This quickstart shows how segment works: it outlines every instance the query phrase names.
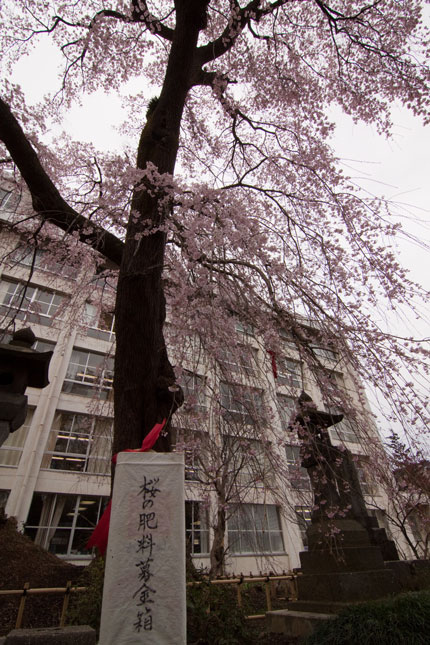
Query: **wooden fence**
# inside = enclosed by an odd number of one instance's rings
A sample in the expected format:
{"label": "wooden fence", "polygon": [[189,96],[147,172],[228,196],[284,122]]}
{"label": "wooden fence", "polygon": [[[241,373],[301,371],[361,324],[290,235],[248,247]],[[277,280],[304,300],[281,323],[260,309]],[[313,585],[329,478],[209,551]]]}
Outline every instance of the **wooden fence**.
{"label": "wooden fence", "polygon": [[64,628],[66,616],[69,603],[70,595],[72,593],[85,591],[87,587],[72,587],[72,583],[70,581],[66,583],[66,587],[52,588],[30,588],[29,583],[25,583],[22,589],[18,590],[0,590],[0,596],[8,596],[21,595],[15,624],[15,628],[18,629],[21,627],[26,601],[29,595],[35,595],[64,594],[63,602],[59,626]]}
{"label": "wooden fence", "polygon": [[[274,592],[274,585],[277,581],[290,580],[292,587],[292,597],[296,596],[296,575],[284,573],[280,575],[273,574],[256,576],[247,576],[229,577],[187,582],[187,586],[196,586],[209,583],[216,585],[235,585],[237,602],[240,608],[243,604],[242,591],[244,583],[261,583],[264,585],[267,611],[272,610],[272,595]],[[29,595],[35,595],[64,594],[59,626],[64,627],[71,593],[82,592],[86,590],[86,587],[73,587],[71,582],[67,582],[66,587],[52,588],[30,588],[29,583],[25,583],[22,589],[16,590],[0,590],[0,596],[14,596],[19,595],[20,599],[15,626],[16,630],[21,627],[25,608],[26,600]],[[249,620],[265,618],[265,614],[256,614],[245,617]]]}
{"label": "wooden fence", "polygon": [[[272,596],[274,589],[273,585],[276,581],[287,580],[291,582],[292,586],[290,597],[297,598],[296,574],[289,574],[283,573],[279,575],[275,574],[252,576],[247,577],[242,575],[238,577],[231,577],[211,579],[208,578],[206,581],[195,581],[187,582],[187,586],[201,585],[209,582],[215,585],[220,585],[231,584],[236,586],[237,602],[238,606],[242,607],[242,588],[243,583],[263,583],[265,591],[266,607],[266,611],[272,611]],[[265,618],[265,614],[255,614],[246,616],[247,620],[261,619]]]}

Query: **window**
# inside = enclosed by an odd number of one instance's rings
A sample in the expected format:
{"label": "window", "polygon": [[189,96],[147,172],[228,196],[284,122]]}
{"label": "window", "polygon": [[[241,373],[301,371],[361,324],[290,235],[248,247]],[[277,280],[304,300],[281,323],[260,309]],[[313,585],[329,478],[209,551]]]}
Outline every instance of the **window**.
{"label": "window", "polygon": [[37,339],[31,348],[37,351],[43,353],[41,352],[54,351],[55,349],[55,343],[48,341]]}
{"label": "window", "polygon": [[103,289],[108,289],[114,291],[117,289],[118,270],[112,270],[106,269],[100,270],[98,269],[95,274],[91,280],[92,284]]}
{"label": "window", "polygon": [[284,329],[280,329],[279,332],[279,336],[284,347],[287,348],[296,350],[297,348],[297,342],[294,335],[293,334],[290,330]]}
{"label": "window", "polygon": [[185,501],[185,514],[186,536],[187,543],[188,543],[191,555],[196,555],[207,554],[209,551],[209,539],[208,518],[208,514],[202,503],[197,501]]}
{"label": "window", "polygon": [[[344,442],[359,443],[360,439],[358,435],[356,424],[344,416],[343,420],[331,427],[329,431],[332,439]],[[339,406],[327,406],[327,411],[333,414],[343,414],[343,409]]]}
{"label": "window", "polygon": [[284,551],[283,540],[279,516],[278,509],[275,505],[253,504],[243,504],[236,506],[228,522],[228,542],[231,553],[241,554],[252,553],[280,553]]}
{"label": "window", "polygon": [[276,356],[276,362],[278,375],[277,378],[277,383],[280,385],[287,385],[291,387],[298,388],[302,388],[301,366],[299,362],[283,356]]}
{"label": "window", "polygon": [[312,349],[314,354],[319,358],[326,359],[333,361],[339,361],[338,353],[331,349],[325,346],[321,346],[311,345],[311,349]]}
{"label": "window", "polygon": [[328,411],[333,410],[339,410],[342,402],[345,398],[346,388],[343,374],[340,372],[317,367],[313,369],[316,382],[323,393],[329,404]]}
{"label": "window", "polygon": [[355,462],[357,473],[363,495],[374,495],[376,492],[376,488],[372,477],[369,468],[370,464],[368,463],[366,459],[361,458]]}
{"label": "window", "polygon": [[173,450],[184,453],[185,459],[185,480],[190,481],[200,481],[199,465],[202,452],[205,448],[205,443],[207,438],[204,432],[195,431],[181,428],[173,428],[174,438],[174,443]]}
{"label": "window", "polygon": [[255,334],[255,330],[252,324],[242,321],[236,321],[235,326],[236,331],[241,334],[245,336],[254,336]]}
{"label": "window", "polygon": [[14,191],[10,191],[0,188],[0,218],[5,220],[9,219],[7,213],[15,213],[20,200],[20,196]]}
{"label": "window", "polygon": [[22,246],[18,246],[11,255],[12,259],[19,264],[29,267],[33,266],[38,267],[43,266],[43,259],[46,252],[39,249],[34,249],[30,247]]}
{"label": "window", "polygon": [[293,416],[295,411],[296,403],[294,398],[281,394],[277,394],[278,412],[280,416],[282,429],[286,431],[293,419]]}
{"label": "window", "polygon": [[255,348],[248,345],[242,345],[235,347],[233,352],[226,350],[222,351],[220,362],[221,370],[226,373],[227,377],[230,374],[244,374],[248,376],[255,375],[258,362],[258,350]]}
{"label": "window", "polygon": [[26,419],[24,425],[15,431],[9,434],[9,436],[5,442],[0,447],[0,466],[15,467],[19,465],[21,457],[31,424],[34,410],[28,410]]}
{"label": "window", "polygon": [[316,382],[326,390],[332,398],[338,399],[346,390],[344,378],[342,373],[337,371],[316,367],[318,368],[314,368]]}
{"label": "window", "polygon": [[51,272],[66,277],[75,279],[78,272],[78,269],[69,263],[66,253],[61,254],[65,256],[63,261],[58,261],[54,260],[51,253],[45,249],[34,248],[28,245],[23,246],[22,245],[17,247],[11,256],[12,259],[19,264],[28,267],[32,267]]}
{"label": "window", "polygon": [[10,491],[8,490],[1,490],[0,488],[0,513],[5,511],[5,509],[9,495]]}
{"label": "window", "polygon": [[112,419],[97,418],[80,414],[58,413],[54,420],[51,431],[46,452],[42,464],[42,468],[47,468],[68,471],[94,473],[110,476],[111,453],[113,424]]}
{"label": "window", "polygon": [[70,556],[89,556],[90,552],[84,548],[108,502],[108,498],[91,496],[34,493],[25,530],[25,534],[27,535],[43,548],[57,555]]}
{"label": "window", "polygon": [[17,310],[16,317],[27,322],[35,322],[49,327],[52,323],[52,319],[57,314],[58,310],[64,299],[61,295],[38,287],[26,286],[24,284],[3,280],[0,284],[0,302],[4,305],[0,307],[0,312],[5,314],[9,313],[9,309],[13,309]]}
{"label": "window", "polygon": [[263,395],[262,391],[247,387],[238,385],[234,385],[220,382],[221,403],[223,410],[222,415],[225,421],[239,422],[245,424],[254,425],[264,420],[264,416]]}
{"label": "window", "polygon": [[62,389],[63,392],[76,394],[89,397],[96,396],[101,399],[106,400],[112,387],[113,377],[113,358],[100,354],[73,349],[71,357]]}
{"label": "window", "polygon": [[181,412],[202,414],[206,412],[205,381],[203,377],[184,369],[178,381],[183,390],[184,398],[184,404]]}
{"label": "window", "polygon": [[343,420],[330,428],[330,433],[333,439],[336,439],[343,442],[358,443],[360,442],[360,440],[355,427],[354,423],[345,418]]}
{"label": "window", "polygon": [[286,445],[285,447],[287,464],[289,473],[289,479],[292,489],[310,491],[311,489],[311,483],[307,471],[307,469],[301,466],[301,462],[300,447],[297,445]]}
{"label": "window", "polygon": [[264,445],[262,441],[247,438],[223,435],[223,460],[228,466],[230,476],[236,479],[237,483],[243,485],[257,485],[265,482],[269,483],[273,476],[268,457],[266,455]]}
{"label": "window", "polygon": [[91,337],[111,342],[115,337],[114,327],[115,329],[115,319],[113,311],[100,311],[99,308],[92,304],[87,302],[85,305],[84,321],[87,326],[88,324],[87,335]]}
{"label": "window", "polygon": [[311,507],[307,506],[296,506],[295,511],[299,529],[305,551],[308,547],[308,544],[306,530],[310,526],[311,522],[311,518],[312,512]]}

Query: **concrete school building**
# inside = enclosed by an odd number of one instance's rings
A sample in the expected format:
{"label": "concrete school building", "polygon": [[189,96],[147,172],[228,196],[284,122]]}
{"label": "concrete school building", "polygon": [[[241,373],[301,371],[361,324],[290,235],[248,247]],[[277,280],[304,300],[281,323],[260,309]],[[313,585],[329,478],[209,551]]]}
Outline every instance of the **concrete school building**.
{"label": "concrete school building", "polygon": [[[112,389],[115,342],[113,307],[115,286],[80,264],[49,260],[43,249],[33,247],[8,226],[25,207],[6,185],[0,189],[0,328],[4,333],[0,342],[8,342],[12,319],[16,328],[31,326],[37,338],[34,350],[54,350],[49,371],[50,384],[42,390],[28,388],[29,410],[25,424],[0,447],[0,503],[7,515],[16,517],[20,528],[43,548],[75,564],[88,563],[93,556],[84,547],[110,496],[110,467],[113,419]],[[180,350],[172,346],[172,360],[183,367],[180,381],[185,393],[185,404],[174,420],[177,450],[186,449],[186,536],[196,567],[208,567],[217,507],[220,501],[210,481],[214,458],[233,454],[232,470],[241,462],[236,478],[239,491],[230,503],[225,538],[226,568],[229,573],[281,572],[299,566],[299,552],[306,547],[305,527],[310,520],[312,493],[306,471],[300,467],[299,445],[287,430],[297,397],[304,388],[320,407],[324,404],[316,382],[302,362],[286,330],[282,352],[276,359],[276,377],[268,354],[250,326],[236,320],[238,354],[222,356],[221,366],[214,366],[194,338]],[[363,491],[381,526],[392,531],[403,555],[410,557],[407,545],[389,524],[384,510],[389,506],[382,490],[368,475],[364,447],[359,425],[347,419],[330,431],[333,442],[343,442],[357,457]],[[363,398],[354,392],[357,381],[331,348],[314,346],[314,350],[332,378],[358,402]],[[268,459],[249,410],[265,410],[273,460]],[[94,293],[103,298],[103,311],[95,304]],[[214,391],[223,414],[212,405]],[[376,427],[369,422],[372,434],[378,440]],[[205,453],[209,462],[202,464]]]}

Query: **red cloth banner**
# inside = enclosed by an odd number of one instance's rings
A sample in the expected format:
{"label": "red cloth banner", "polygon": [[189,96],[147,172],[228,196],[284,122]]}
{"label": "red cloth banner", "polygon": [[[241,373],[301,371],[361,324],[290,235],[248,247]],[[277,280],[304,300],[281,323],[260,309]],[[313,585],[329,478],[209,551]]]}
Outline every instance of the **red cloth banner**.
{"label": "red cloth banner", "polygon": [[[97,547],[101,555],[104,556],[106,552],[107,548],[112,502],[111,499],[87,543],[85,548],[90,549],[93,547]],[[147,452],[152,448],[159,436],[166,422],[166,418],[162,422],[155,425],[144,439],[140,449],[128,449],[123,452]],[[118,453],[112,457],[112,462],[116,465]]]}

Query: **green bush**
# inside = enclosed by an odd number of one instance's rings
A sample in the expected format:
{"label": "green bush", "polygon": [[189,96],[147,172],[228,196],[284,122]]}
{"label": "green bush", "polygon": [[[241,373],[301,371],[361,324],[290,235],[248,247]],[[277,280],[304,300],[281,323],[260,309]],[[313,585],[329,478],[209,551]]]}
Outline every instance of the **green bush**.
{"label": "green bush", "polygon": [[73,625],[88,625],[94,628],[98,636],[100,627],[103,588],[105,563],[103,558],[99,557],[93,560],[85,570],[78,582],[78,586],[87,587],[86,591],[72,594],[67,614],[67,623]]}
{"label": "green bush", "polygon": [[314,634],[306,639],[305,645],[424,645],[430,643],[430,590],[406,593],[391,598],[365,603],[351,607],[345,610],[335,619],[326,622],[317,629]]}
{"label": "green bush", "polygon": [[251,634],[245,620],[245,613],[237,606],[236,595],[236,590],[229,585],[215,585],[203,580],[199,585],[188,586],[187,591],[187,644],[192,645],[251,645],[253,641]]}

